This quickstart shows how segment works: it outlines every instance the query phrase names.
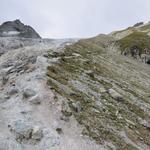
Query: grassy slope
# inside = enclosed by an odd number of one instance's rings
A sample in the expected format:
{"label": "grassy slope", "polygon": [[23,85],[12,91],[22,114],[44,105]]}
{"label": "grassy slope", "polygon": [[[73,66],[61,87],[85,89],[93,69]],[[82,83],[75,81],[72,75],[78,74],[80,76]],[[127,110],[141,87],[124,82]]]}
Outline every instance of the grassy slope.
{"label": "grassy slope", "polygon": [[141,53],[144,53],[144,49],[146,48],[150,49],[150,36],[148,35],[150,31],[150,24],[145,24],[145,25],[137,27],[130,27],[124,30],[118,31],[115,32],[110,35],[114,37],[115,37],[117,42],[117,43],[120,47],[121,52],[128,50],[130,50],[133,46],[137,46],[140,50]]}
{"label": "grassy slope", "polygon": [[[142,120],[148,121],[150,118],[149,114],[150,110],[150,105],[148,95],[150,93],[150,89],[148,87],[150,84],[150,70],[145,66],[140,66],[135,62],[126,58],[112,54],[108,54],[106,49],[103,48],[105,47],[96,37],[96,40],[92,39],[82,40],[70,46],[65,46],[64,52],[53,55],[49,55],[50,60],[55,57],[59,58],[59,63],[48,67],[48,72],[47,74],[49,78],[48,83],[57,93],[64,97],[68,99],[68,103],[72,111],[71,113],[67,112],[67,111],[63,114],[68,115],[73,114],[79,123],[84,126],[83,134],[87,135],[98,142],[103,144],[105,140],[106,141],[113,144],[119,150],[132,150],[137,149],[140,144],[150,146],[150,142],[149,127],[145,126],[141,123],[141,119]],[[120,102],[117,101],[108,94],[106,90],[112,88],[118,92],[123,95],[124,101]],[[82,107],[82,111],[78,112],[75,111],[74,106],[76,102],[80,103]],[[128,137],[126,138],[120,133],[123,133]],[[112,149],[108,145],[108,149]]]}
{"label": "grassy slope", "polygon": [[126,37],[123,38],[118,41],[119,45],[120,43],[121,50],[130,49],[134,46],[137,46],[140,50],[142,54],[144,50],[146,48],[148,48],[149,50],[150,46],[150,38],[147,34],[143,32],[136,31]]}
{"label": "grassy slope", "polygon": [[148,25],[145,25],[141,27],[139,27],[140,32],[141,31],[145,31],[150,30],[150,24],[146,24]]}

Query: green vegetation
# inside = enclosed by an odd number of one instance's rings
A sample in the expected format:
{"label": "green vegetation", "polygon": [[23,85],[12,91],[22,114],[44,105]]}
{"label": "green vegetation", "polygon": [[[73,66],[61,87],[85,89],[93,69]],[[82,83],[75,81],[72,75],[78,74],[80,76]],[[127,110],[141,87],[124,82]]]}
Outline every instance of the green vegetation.
{"label": "green vegetation", "polygon": [[121,51],[123,51],[127,49],[129,50],[135,46],[139,49],[142,54],[145,48],[146,48],[150,49],[150,37],[144,32],[140,32],[136,31],[131,34],[123,38],[118,41],[119,45],[120,45]]}
{"label": "green vegetation", "polygon": [[145,25],[139,28],[142,32],[143,31],[150,30],[150,24],[146,24],[148,25]]}
{"label": "green vegetation", "polygon": [[[142,142],[150,146],[149,140],[150,136],[146,133],[150,130],[145,127],[138,122],[138,119],[141,118],[146,120],[150,119],[148,112],[145,112],[134,100],[139,98],[144,101],[146,99],[141,97],[138,92],[139,89],[143,91],[150,92],[150,90],[140,83],[140,78],[138,81],[134,91],[131,87],[132,87],[132,83],[126,76],[126,70],[122,70],[122,74],[121,75],[118,65],[117,67],[119,61],[121,66],[124,62],[118,57],[113,59],[113,55],[109,57],[105,47],[107,42],[112,40],[106,38],[102,40],[99,36],[98,38],[94,38],[85,40],[81,40],[73,45],[66,46],[61,54],[57,53],[53,55],[49,55],[49,60],[55,57],[59,57],[59,63],[49,66],[47,74],[49,78],[48,79],[48,83],[57,93],[63,97],[68,100],[68,103],[72,112],[68,112],[63,109],[63,113],[67,116],[74,115],[77,121],[84,126],[83,134],[87,135],[93,139],[97,142],[102,144],[106,141],[111,143],[116,146],[117,150],[136,150],[137,148],[133,145],[131,143],[127,143],[124,139],[120,134],[121,131],[125,132],[127,136],[130,140],[136,144],[141,143],[140,139],[142,139]],[[149,37],[139,31],[119,41],[122,45],[122,48],[124,48],[132,46],[133,42],[138,45],[143,47],[148,45]],[[124,100],[121,102],[117,101],[108,94],[107,90],[111,88],[120,89],[124,92],[119,91],[123,96]],[[75,103],[80,103],[81,107],[81,111],[77,112],[75,108]],[[133,72],[129,66],[129,70],[132,75]],[[139,42],[145,40],[144,45]],[[127,63],[130,67],[132,65]],[[104,91],[100,90],[102,87]],[[131,93],[129,96],[128,92]]]}

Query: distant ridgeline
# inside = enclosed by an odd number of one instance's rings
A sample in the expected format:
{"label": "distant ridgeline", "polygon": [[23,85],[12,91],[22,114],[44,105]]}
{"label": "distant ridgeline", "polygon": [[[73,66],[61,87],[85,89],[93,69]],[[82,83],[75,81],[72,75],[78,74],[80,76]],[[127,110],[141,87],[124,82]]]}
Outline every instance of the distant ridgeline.
{"label": "distant ridgeline", "polygon": [[14,20],[16,21],[11,21],[5,22],[1,25],[0,26],[0,37],[16,37],[29,38],[33,38],[38,39],[36,38],[41,38],[39,34],[31,27],[23,24],[20,20]]}

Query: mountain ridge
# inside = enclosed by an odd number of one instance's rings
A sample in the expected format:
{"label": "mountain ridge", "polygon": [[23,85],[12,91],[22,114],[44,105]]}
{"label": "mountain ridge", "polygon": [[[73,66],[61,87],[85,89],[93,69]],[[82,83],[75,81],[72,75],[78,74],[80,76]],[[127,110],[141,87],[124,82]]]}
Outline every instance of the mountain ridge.
{"label": "mountain ridge", "polygon": [[25,25],[22,23],[21,22],[21,21],[17,19],[18,20],[4,22],[1,26],[0,24],[0,36],[3,37],[15,37],[30,38],[41,38],[39,34],[30,26]]}

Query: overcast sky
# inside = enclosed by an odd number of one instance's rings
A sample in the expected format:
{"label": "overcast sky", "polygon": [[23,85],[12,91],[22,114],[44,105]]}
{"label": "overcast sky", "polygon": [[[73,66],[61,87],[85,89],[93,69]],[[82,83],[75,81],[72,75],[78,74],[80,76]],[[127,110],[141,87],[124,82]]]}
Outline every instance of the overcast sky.
{"label": "overcast sky", "polygon": [[10,20],[20,19],[24,23],[32,26],[42,37],[57,38],[82,37],[89,37],[94,36],[101,33],[108,33],[112,31],[124,28],[132,25],[138,22],[142,21],[146,22],[150,21],[150,0],[0,0],[0,23]]}

